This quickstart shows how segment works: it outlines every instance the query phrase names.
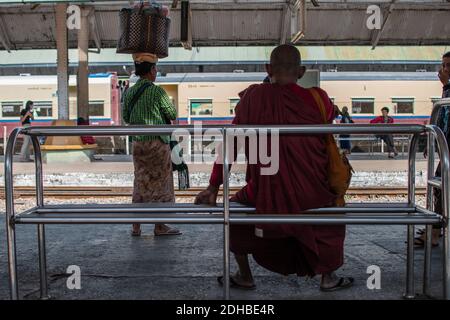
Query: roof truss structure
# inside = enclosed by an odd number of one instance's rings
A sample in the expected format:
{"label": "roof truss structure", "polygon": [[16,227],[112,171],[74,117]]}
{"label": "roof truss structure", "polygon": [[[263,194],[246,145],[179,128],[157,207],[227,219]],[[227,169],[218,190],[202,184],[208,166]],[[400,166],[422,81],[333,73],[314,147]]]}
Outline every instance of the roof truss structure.
{"label": "roof truss structure", "polygon": [[[192,12],[191,26],[192,46],[224,46],[273,45],[290,42],[294,42],[300,45],[370,45],[374,47],[378,45],[447,45],[450,41],[450,2],[446,0],[312,0],[191,0],[190,5]],[[70,1],[62,0],[18,1],[0,0],[0,44],[5,50],[28,49],[56,49],[55,3],[70,3],[95,9],[90,19],[90,48],[115,48],[119,35],[118,13],[121,8],[129,6],[133,1],[89,0]],[[170,41],[170,46],[181,46],[180,33],[181,0],[158,1],[170,7],[172,23]],[[366,12],[369,5],[378,5],[383,16],[381,28],[373,30],[369,29],[366,22],[370,15]],[[69,48],[77,48],[77,35],[75,31],[69,31]]]}

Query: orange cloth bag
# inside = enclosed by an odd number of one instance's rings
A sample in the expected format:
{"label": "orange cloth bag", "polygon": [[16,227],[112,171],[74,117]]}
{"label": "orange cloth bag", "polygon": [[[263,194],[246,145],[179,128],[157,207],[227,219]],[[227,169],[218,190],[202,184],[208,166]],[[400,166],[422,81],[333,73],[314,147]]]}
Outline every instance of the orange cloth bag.
{"label": "orange cloth bag", "polygon": [[[331,191],[337,195],[336,202],[336,206],[340,207],[345,206],[345,199],[344,197],[349,187],[353,170],[345,154],[340,152],[338,148],[333,135],[329,133],[326,137],[326,147],[329,158],[328,163],[328,178]],[[320,95],[316,89],[311,88],[310,91],[322,115],[325,124],[327,124],[327,117],[324,103]]]}

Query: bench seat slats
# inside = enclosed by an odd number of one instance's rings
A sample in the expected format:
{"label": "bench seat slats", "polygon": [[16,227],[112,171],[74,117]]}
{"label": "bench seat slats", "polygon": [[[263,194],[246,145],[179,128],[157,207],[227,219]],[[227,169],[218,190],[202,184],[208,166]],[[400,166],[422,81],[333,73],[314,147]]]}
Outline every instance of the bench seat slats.
{"label": "bench seat slats", "polygon": [[[192,213],[219,213],[223,212],[223,204],[221,203],[216,206],[200,205],[196,205],[189,203],[141,203],[139,204],[106,204],[54,205],[48,205],[36,208],[37,212],[42,214],[63,213],[181,213],[185,212]],[[416,211],[416,209],[405,204],[391,204],[375,203],[370,205],[356,204],[349,204],[345,207],[336,207],[320,208],[308,210],[302,213],[332,214],[330,213],[381,213],[385,212],[412,213]],[[255,213],[255,208],[246,206],[238,203],[230,203],[230,213]]]}
{"label": "bench seat slats", "polygon": [[[39,223],[54,224],[115,224],[144,223],[176,223],[215,224],[222,224],[224,220],[223,214],[173,213],[166,214],[156,213],[86,213],[82,214],[78,213],[41,214],[33,212],[31,213],[18,215],[15,219],[15,224],[35,224]],[[437,215],[432,215],[420,213],[411,214],[387,212],[383,214],[327,214],[273,215],[239,214],[230,214],[230,223],[235,224],[264,224],[285,223],[308,224],[365,224],[369,223],[376,224],[432,224],[440,222],[441,217]],[[274,223],[274,218],[283,220]]]}

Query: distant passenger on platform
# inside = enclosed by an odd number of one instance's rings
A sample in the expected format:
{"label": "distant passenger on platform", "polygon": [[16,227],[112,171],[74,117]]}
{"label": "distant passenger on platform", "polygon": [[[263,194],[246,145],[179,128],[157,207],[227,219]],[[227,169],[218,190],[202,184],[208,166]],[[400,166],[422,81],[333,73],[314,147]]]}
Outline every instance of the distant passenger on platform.
{"label": "distant passenger on platform", "polygon": [[[161,136],[133,136],[134,183],[132,203],[175,202],[173,179],[171,153],[169,144],[170,136],[165,135]],[[154,84],[157,75],[156,56],[149,54],[133,54],[135,65],[135,74],[140,77],[136,84],[124,93],[123,118],[125,123],[133,125],[162,125],[176,119],[176,110],[166,92],[161,87]],[[178,229],[172,228],[164,224],[156,224],[154,230],[154,236],[169,235],[177,235],[181,233]],[[132,236],[141,236],[140,224],[133,224]]]}
{"label": "distant passenger on platform", "polygon": [[[450,98],[450,51],[443,55],[442,60],[442,65],[438,73],[438,78],[442,85],[442,98]],[[441,108],[438,118],[437,125],[443,131],[450,149],[450,104]],[[438,188],[434,188],[434,211],[442,215],[442,207],[441,190]],[[434,225],[432,233],[432,246],[436,248],[439,244],[439,239],[441,236],[442,225]],[[415,245],[418,247],[424,247],[425,241],[425,229],[421,229],[417,232],[421,235],[415,239]],[[441,177],[441,167],[439,163],[435,173],[435,177]],[[423,155],[427,156],[427,150]]]}
{"label": "distant passenger on platform", "polygon": [[[271,271],[285,275],[312,276],[321,274],[321,290],[332,291],[350,287],[353,283],[353,278],[339,277],[334,273],[344,262],[344,250],[345,226],[297,225],[237,225],[231,224],[231,250],[235,256],[239,269],[230,279],[231,287],[243,289],[255,289],[255,284],[247,256],[251,254],[258,264]],[[279,139],[279,171],[273,175],[262,175],[261,170],[264,166],[258,159],[257,164],[247,164],[246,185],[231,200],[255,207],[258,214],[294,214],[313,208],[334,206],[336,197],[329,189],[327,168],[328,158],[324,136],[282,135]],[[232,124],[265,126],[272,125],[303,124],[307,125],[324,123],[323,117],[311,91],[297,85],[297,81],[305,72],[305,67],[301,66],[300,52],[293,45],[281,45],[274,49],[270,58],[270,63],[266,67],[272,82],[252,85],[240,93],[241,100],[236,107],[236,113]],[[215,162],[207,189],[197,195],[195,203],[215,205],[219,188],[223,181],[222,165]],[[317,93],[325,103],[327,123],[331,123],[335,117],[334,110],[326,92],[316,87]],[[249,160],[248,147],[246,144],[246,155]],[[223,277],[218,277],[219,283],[223,283]]]}
{"label": "distant passenger on platform", "polygon": [[[31,126],[31,121],[34,120],[33,107],[33,101],[27,101],[24,109],[22,109],[20,115],[21,115],[20,120],[21,124],[23,127],[27,127]],[[31,137],[27,135],[23,135],[23,143],[21,149],[20,156],[20,160],[24,162],[28,162],[31,161],[30,154],[31,141]]]}
{"label": "distant passenger on platform", "polygon": [[[80,137],[83,144],[96,144],[96,141],[94,137],[92,136],[82,136]],[[79,117],[77,120],[77,125],[80,126],[85,125],[89,126],[89,121],[83,118],[84,117]]]}
{"label": "distant passenger on platform", "polygon": [[[347,154],[351,154],[351,146],[350,135],[346,134],[341,134],[339,137],[340,148]],[[341,117],[340,122],[342,124],[349,124],[354,123],[348,111],[348,107],[344,106],[340,112]]]}
{"label": "distant passenger on platform", "polygon": [[[376,135],[376,137],[380,139],[386,143],[388,150],[388,158],[393,158],[399,155],[395,147],[394,142],[393,135],[391,134],[386,134],[384,135]],[[375,118],[370,121],[371,124],[390,124],[394,123],[394,119],[388,115],[389,113],[389,109],[388,107],[384,107],[381,109],[382,115]]]}

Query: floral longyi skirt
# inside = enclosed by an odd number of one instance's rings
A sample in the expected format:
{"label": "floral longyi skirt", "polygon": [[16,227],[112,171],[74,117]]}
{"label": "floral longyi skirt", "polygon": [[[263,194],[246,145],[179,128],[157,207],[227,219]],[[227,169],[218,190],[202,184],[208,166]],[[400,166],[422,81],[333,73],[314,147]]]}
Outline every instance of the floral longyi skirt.
{"label": "floral longyi skirt", "polygon": [[137,141],[133,142],[134,181],[132,203],[161,202],[175,202],[173,179],[171,155],[169,145],[164,143],[160,139],[151,141]]}

